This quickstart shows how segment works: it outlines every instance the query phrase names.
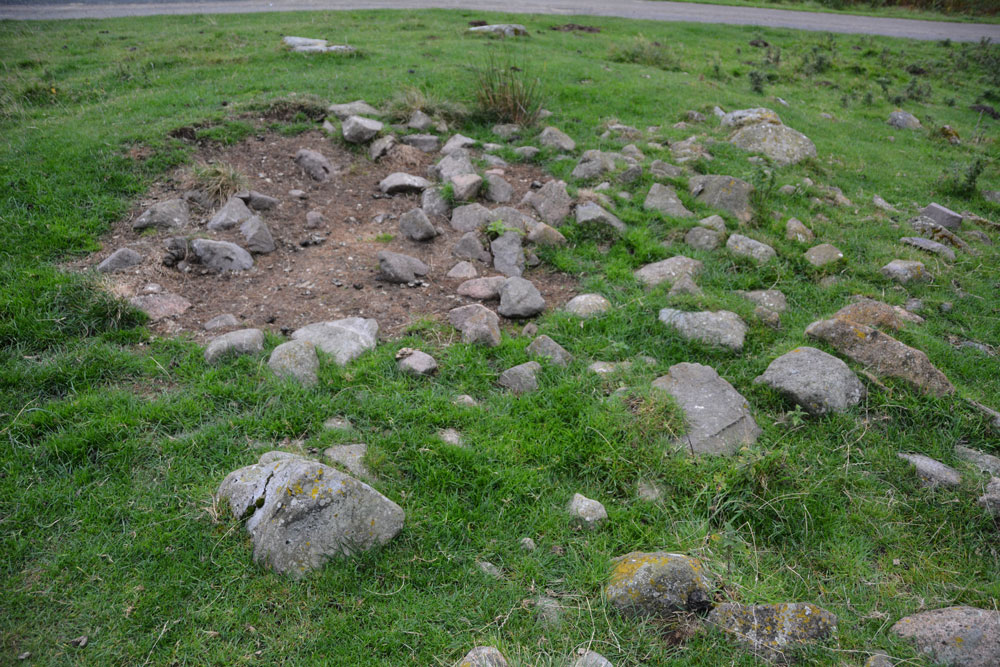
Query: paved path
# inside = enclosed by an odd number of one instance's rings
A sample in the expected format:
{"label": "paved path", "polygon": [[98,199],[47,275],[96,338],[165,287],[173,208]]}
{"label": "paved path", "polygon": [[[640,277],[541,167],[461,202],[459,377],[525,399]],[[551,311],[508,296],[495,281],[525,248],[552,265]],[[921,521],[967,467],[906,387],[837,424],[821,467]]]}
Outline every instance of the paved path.
{"label": "paved path", "polygon": [[0,19],[49,19],[94,18],[167,14],[228,13],[307,10],[396,9],[444,8],[534,14],[611,16],[638,19],[767,26],[842,33],[883,35],[928,40],[979,41],[983,36],[1000,43],[1000,25],[954,23],[780,10],[644,0],[232,0],[89,0],[68,4],[55,0],[0,0]]}

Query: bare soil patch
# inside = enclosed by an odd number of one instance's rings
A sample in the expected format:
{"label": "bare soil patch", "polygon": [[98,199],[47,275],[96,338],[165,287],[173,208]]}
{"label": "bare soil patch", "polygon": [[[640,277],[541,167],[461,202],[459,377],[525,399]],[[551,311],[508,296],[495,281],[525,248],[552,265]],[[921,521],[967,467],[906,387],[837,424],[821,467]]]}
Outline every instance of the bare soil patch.
{"label": "bare soil patch", "polygon": [[[257,327],[285,333],[312,322],[355,316],[376,318],[383,338],[399,337],[414,320],[427,317],[442,321],[448,310],[475,301],[454,293],[461,281],[445,277],[457,261],[450,249],[463,234],[452,229],[446,218],[431,219],[442,234],[427,244],[410,241],[398,231],[399,216],[420,205],[420,195],[383,196],[377,184],[389,174],[398,171],[424,176],[428,165],[442,157],[400,145],[379,162],[372,162],[363,151],[355,153],[316,131],[292,137],[263,133],[232,146],[207,145],[199,147],[196,160],[229,162],[247,176],[250,188],[281,200],[278,208],[260,213],[272,232],[277,248],[273,253],[254,256],[255,266],[248,271],[224,274],[209,272],[195,263],[187,272],[162,265],[166,238],[179,235],[229,241],[244,245],[238,229],[211,232],[205,225],[214,212],[191,205],[192,221],[188,228],[179,232],[136,233],[131,222],[153,203],[182,196],[188,188],[186,170],[179,169],[157,183],[136,207],[104,237],[102,250],[69,266],[77,271],[91,268],[121,247],[130,247],[145,257],[142,265],[106,276],[107,288],[125,299],[147,293],[151,284],[190,300],[192,307],[179,316],[152,323],[150,328],[160,334],[186,333],[201,342],[225,330],[206,332],[202,325],[219,314],[232,313],[243,327]],[[377,254],[384,249],[420,258],[431,268],[421,287],[384,283],[377,278]],[[545,298],[549,309],[560,307],[576,293],[574,278],[539,266],[525,272]],[[551,179],[535,165],[514,164],[504,168],[504,177],[515,189],[511,204],[530,216],[531,210],[518,204],[533,182]],[[321,152],[338,170],[327,182],[315,183],[294,162],[295,153],[303,147]],[[316,229],[306,228],[306,213],[320,210],[326,221]],[[476,262],[480,276],[497,275],[491,268]],[[293,189],[305,190],[305,200],[288,195]]]}

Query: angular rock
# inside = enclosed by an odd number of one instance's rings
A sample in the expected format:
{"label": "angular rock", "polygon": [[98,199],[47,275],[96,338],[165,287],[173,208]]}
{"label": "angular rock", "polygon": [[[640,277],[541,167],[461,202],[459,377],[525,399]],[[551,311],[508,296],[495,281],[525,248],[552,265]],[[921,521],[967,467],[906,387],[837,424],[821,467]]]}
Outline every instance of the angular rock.
{"label": "angular rock", "polygon": [[900,129],[907,129],[912,130],[921,128],[921,123],[914,115],[904,111],[898,110],[890,113],[887,123],[891,126]]}
{"label": "angular rock", "polygon": [[418,208],[414,208],[401,216],[399,224],[400,231],[409,239],[417,242],[430,241],[439,234],[422,209]]}
{"label": "angular rock", "polygon": [[582,294],[573,298],[564,306],[564,310],[573,315],[584,318],[588,318],[605,313],[611,308],[610,302],[604,297],[598,294]]}
{"label": "angular rock", "polygon": [[420,260],[404,254],[387,251],[380,251],[377,256],[379,267],[379,278],[387,282],[404,284],[414,282],[417,276],[422,276],[427,274],[429,267]]}
{"label": "angular rock", "polygon": [[610,228],[618,232],[624,232],[626,228],[625,224],[618,218],[595,203],[591,202],[585,202],[577,206],[576,211],[576,220],[578,224],[585,225],[591,224]]}
{"label": "angular rock", "polygon": [[703,266],[702,262],[680,255],[679,255],[647,265],[634,272],[635,278],[650,288],[665,282],[671,284],[685,274],[692,277],[700,273]]}
{"label": "angular rock", "polygon": [[711,251],[717,249],[722,243],[725,237],[723,233],[706,227],[699,226],[691,229],[685,234],[685,242],[693,248],[700,250]]}
{"label": "angular rock", "polygon": [[112,273],[127,269],[140,264],[143,262],[143,256],[134,250],[127,248],[119,248],[97,266],[97,271],[104,273]]}
{"label": "angular rock", "polygon": [[190,217],[189,207],[186,200],[178,198],[165,201],[155,204],[145,211],[133,222],[132,230],[139,231],[149,228],[160,230],[170,230],[183,228],[189,223]]}
{"label": "angular rock", "polygon": [[736,292],[742,297],[760,306],[768,309],[776,313],[783,313],[787,308],[787,300],[784,294],[778,290],[756,290],[752,291],[742,291]]}
{"label": "angular rock", "polygon": [[485,250],[476,232],[466,232],[455,244],[452,248],[452,255],[460,259],[480,261],[487,264],[491,263],[491,256],[489,252]]}
{"label": "angular rock", "polygon": [[681,168],[660,160],[654,160],[650,166],[650,172],[655,178],[672,179],[677,179],[682,177],[684,172]]}
{"label": "angular rock", "polygon": [[925,354],[904,344],[888,335],[870,327],[843,319],[836,318],[811,323],[805,332],[807,337],[824,341],[852,360],[869,368],[877,375],[902,379],[928,394],[939,396],[951,395],[956,390],[940,370],[933,366]]}
{"label": "angular rock", "polygon": [[834,614],[810,603],[788,603],[761,605],[746,605],[726,602],[714,608],[709,614],[706,622],[732,635],[740,642],[748,645],[753,653],[774,662],[786,662],[784,652],[813,642],[830,638],[836,633],[838,620]]}
{"label": "angular rock", "polygon": [[604,507],[600,502],[586,497],[576,492],[568,505],[567,510],[571,518],[572,525],[578,528],[589,530],[594,530],[602,523],[607,520],[607,513]]}
{"label": "angular rock", "polygon": [[430,130],[434,123],[430,116],[419,109],[413,111],[408,120],[407,125],[408,128],[423,132],[424,131]]}
{"label": "angular rock", "polygon": [[747,329],[746,325],[736,314],[729,311],[715,311],[688,312],[665,308],[660,311],[659,320],[665,324],[676,329],[681,336],[688,340],[696,340],[711,345],[726,347],[735,351],[741,351]]}
{"label": "angular rock", "polygon": [[690,274],[683,274],[676,279],[668,293],[669,296],[688,295],[696,296],[704,294],[703,292],[693,279]]}
{"label": "angular rock", "polygon": [[947,208],[936,203],[931,203],[919,212],[919,215],[924,216],[929,218],[939,225],[949,230],[956,231],[961,227],[963,216]]}
{"label": "angular rock", "polygon": [[255,216],[241,198],[235,196],[230,198],[224,206],[218,211],[213,216],[207,224],[207,228],[214,231],[230,229],[242,224]]}
{"label": "angular rock", "polygon": [[701,562],[686,555],[664,552],[631,552],[614,560],[614,565],[609,582],[605,589],[605,596],[610,604],[623,614],[634,616],[654,616],[669,617],[681,611],[702,612],[712,607],[712,599],[715,583]]}
{"label": "angular rock", "polygon": [[515,154],[525,160],[533,160],[540,152],[539,148],[532,146],[522,146],[514,149]]}
{"label": "angular rock", "polygon": [[572,662],[570,667],[614,667],[614,665],[603,656],[597,652],[589,650]]}
{"label": "angular rock", "polygon": [[239,320],[232,314],[226,313],[214,317],[204,323],[202,328],[206,331],[212,331],[217,329],[230,328],[235,327],[239,325]]}
{"label": "angular rock", "polygon": [[677,196],[675,190],[670,186],[664,185],[660,183],[654,183],[650,189],[644,201],[643,206],[645,210],[654,210],[673,217],[692,217],[694,214],[686,208]]}
{"label": "angular rock", "polygon": [[534,317],[543,311],[546,304],[544,299],[532,282],[520,277],[509,277],[500,288],[500,304],[498,310],[499,314],[509,318],[521,318]]}
{"label": "angular rock", "polygon": [[503,177],[496,174],[487,174],[485,179],[486,187],[485,198],[489,201],[497,203],[508,203],[512,198],[514,193],[513,188]]}
{"label": "angular rock", "polygon": [[470,160],[468,151],[461,149],[456,149],[446,156],[435,165],[429,169],[429,173],[434,177],[443,182],[447,182],[456,176],[464,174],[475,174],[476,170]]}
{"label": "angular rock", "polygon": [[540,335],[526,348],[526,352],[533,357],[545,357],[550,359],[551,363],[564,367],[568,365],[573,359],[572,355],[550,337],[545,335]]}
{"label": "angular rock", "polygon": [[902,618],[889,631],[898,636],[913,641],[920,652],[936,663],[953,667],[993,667],[1000,664],[1000,613],[994,609],[983,609],[967,606],[955,606],[923,612]]}
{"label": "angular rock", "polygon": [[911,246],[932,254],[935,254],[949,261],[955,261],[956,257],[954,250],[938,242],[922,237],[901,237],[900,242]]}
{"label": "angular rock", "polygon": [[461,296],[482,300],[499,299],[501,289],[508,279],[506,276],[492,276],[467,280],[458,286],[457,293]]}
{"label": "angular rock", "polygon": [[204,354],[205,361],[210,364],[214,363],[223,356],[231,353],[236,354],[253,354],[263,350],[264,338],[263,332],[258,329],[245,329],[227,333],[212,339],[206,347]]}
{"label": "angular rock", "polygon": [[498,315],[480,304],[473,304],[452,309],[448,314],[449,322],[463,334],[463,341],[467,343],[481,343],[491,347],[497,347],[501,341],[501,335]]}
{"label": "angular rock", "polygon": [[693,363],[681,363],[671,367],[668,374],[657,379],[651,384],[654,388],[668,392],[672,396],[684,413],[687,430],[686,434],[676,439],[673,444],[693,454],[732,455],[745,445],[753,444],[762,431],[755,422],[744,397],[710,367]]}
{"label": "angular rock", "polygon": [[772,110],[765,108],[751,108],[747,109],[737,110],[724,114],[720,119],[720,126],[735,129],[750,125],[765,123],[780,125],[782,122],[779,116]]}
{"label": "angular rock", "polygon": [[293,340],[281,344],[272,351],[268,363],[271,370],[279,377],[293,379],[305,386],[315,386],[318,382],[319,361],[313,343],[302,340]]}
{"label": "angular rock", "polygon": [[417,376],[426,375],[430,375],[437,371],[438,365],[435,359],[430,355],[422,351],[409,348],[403,348],[397,355],[397,368],[402,372]]}
{"label": "angular rock", "polygon": [[545,147],[548,147],[563,151],[572,152],[576,147],[576,143],[567,135],[555,127],[548,126],[540,134],[538,138],[540,144]]}
{"label": "angular rock", "polygon": [[449,217],[451,210],[451,206],[439,188],[429,188],[424,190],[421,196],[421,207],[427,216]]}
{"label": "angular rock", "polygon": [[403,136],[400,139],[401,143],[415,148],[425,153],[432,153],[438,151],[440,144],[440,140],[436,135],[426,134],[412,134]]}
{"label": "angular rock", "polygon": [[446,275],[447,278],[462,280],[467,280],[475,278],[478,274],[478,272],[473,264],[467,261],[461,261],[454,266]]}
{"label": "angular rock", "polygon": [[421,177],[400,172],[396,172],[388,176],[380,182],[379,186],[381,191],[385,194],[393,195],[398,194],[421,192],[432,185],[429,181]]}
{"label": "angular rock", "polygon": [[246,527],[254,544],[254,561],[271,566],[276,571],[298,579],[308,571],[321,567],[330,558],[353,555],[386,543],[398,534],[403,525],[404,513],[400,507],[367,485],[328,466],[280,452],[270,452],[261,456],[261,462],[232,472],[222,481],[217,496],[228,503],[234,516],[247,519]]}
{"label": "angular rock", "polygon": [[509,368],[500,375],[498,382],[501,386],[506,388],[513,393],[520,394],[531,392],[537,390],[538,386],[536,377],[536,373],[542,369],[538,362],[531,361]]}
{"label": "angular rock", "polygon": [[537,245],[565,245],[567,241],[564,235],[554,228],[544,223],[537,222],[526,237],[528,241]]}
{"label": "angular rock", "polygon": [[333,114],[340,120],[344,120],[351,116],[381,116],[379,111],[362,100],[357,100],[349,103],[334,104],[328,107],[328,112]]}
{"label": "angular rock", "polygon": [[234,243],[204,239],[195,239],[190,244],[192,255],[207,268],[217,271],[239,271],[253,268],[253,260],[249,252]]}
{"label": "angular rock", "polygon": [[741,223],[747,223],[752,219],[753,213],[750,202],[750,196],[753,191],[753,186],[742,180],[729,176],[707,175],[693,176],[689,181],[689,188],[690,194],[700,201],[712,207],[726,211],[734,215]]}
{"label": "angular rock", "polygon": [[359,116],[350,116],[342,122],[342,135],[345,141],[356,144],[365,143],[371,140],[384,128],[381,122]]}
{"label": "angular rock", "polygon": [[953,468],[924,455],[905,453],[897,453],[898,458],[905,460],[914,466],[923,486],[930,488],[941,486],[952,487],[960,485],[961,481],[961,474]]}
{"label": "angular rock", "polygon": [[295,162],[309,177],[318,182],[323,182],[327,180],[334,170],[328,159],[319,152],[309,149],[301,149],[296,153]]}
{"label": "angular rock", "polygon": [[739,234],[733,234],[728,239],[726,245],[727,249],[733,254],[753,259],[760,264],[766,264],[772,259],[776,257],[776,253],[772,247],[764,243]]}
{"label": "angular rock", "polygon": [[764,373],[756,378],[754,382],[768,385],[813,415],[822,415],[832,412],[845,412],[860,401],[867,394],[864,385],[843,361],[823,351],[809,347],[798,347],[772,361]]}
{"label": "angular rock", "polygon": [[312,323],[296,330],[291,335],[292,339],[310,342],[318,349],[331,356],[339,366],[344,366],[365,352],[375,348],[377,343],[378,327],[376,320],[356,317],[350,317],[337,320]]}
{"label": "angular rock", "polygon": [[245,241],[246,250],[253,253],[266,254],[274,251],[276,246],[272,236],[270,230],[260,217],[254,215],[240,226],[240,232]]}
{"label": "angular rock", "polygon": [[377,161],[388,155],[397,144],[397,140],[395,136],[391,135],[387,135],[376,139],[370,144],[368,152],[369,158],[373,161]]}
{"label": "angular rock", "polygon": [[155,322],[179,315],[192,307],[191,303],[179,295],[168,293],[157,294],[156,293],[137,296],[128,299],[131,305],[146,314],[151,322]]}
{"label": "angular rock", "polygon": [[453,229],[462,232],[473,232],[478,231],[485,227],[493,219],[493,215],[490,210],[478,203],[475,203],[457,207],[453,210],[450,223]]}
{"label": "angular rock", "polygon": [[495,647],[482,646],[474,648],[459,661],[456,667],[508,667],[508,663],[501,653]]}
{"label": "angular rock", "polygon": [[522,235],[516,231],[508,231],[491,241],[490,248],[493,258],[494,268],[499,272],[509,277],[520,277],[525,269],[525,257],[522,245]]}
{"label": "angular rock", "polygon": [[795,164],[809,157],[815,157],[817,153],[814,143],[802,133],[784,125],[768,123],[761,123],[742,127],[728,140],[734,145],[750,152],[763,153],[781,167]]}
{"label": "angular rock", "polygon": [[1000,477],[1000,458],[981,451],[959,445],[956,445],[954,450],[957,457],[968,462],[978,469],[982,471],[990,473],[993,477]]}
{"label": "angular rock", "polygon": [[470,138],[460,134],[455,134],[449,139],[441,149],[441,153],[446,156],[451,154],[457,150],[472,148],[477,143],[475,139]]}
{"label": "angular rock", "polygon": [[306,217],[306,223],[305,227],[308,229],[317,229],[325,225],[326,219],[322,212],[318,210],[312,210],[307,212]]}
{"label": "angular rock", "polygon": [[483,183],[483,179],[477,174],[459,174],[451,177],[450,182],[452,185],[454,196],[456,201],[470,201],[476,198]]}
{"label": "angular rock", "polygon": [[552,180],[548,182],[538,190],[529,194],[528,202],[535,210],[545,223],[558,226],[569,214],[572,201],[567,192],[565,182]]}
{"label": "angular rock", "polygon": [[884,266],[880,271],[884,276],[894,281],[902,284],[906,284],[916,281],[928,281],[932,279],[932,276],[923,263],[918,261],[896,259]]}
{"label": "angular rock", "polygon": [[924,319],[898,306],[894,306],[868,298],[861,298],[836,312],[832,317],[846,320],[871,327],[898,330],[906,323],[923,324]]}
{"label": "angular rock", "polygon": [[788,240],[794,240],[803,243],[811,242],[814,238],[814,233],[796,218],[790,218],[786,224],[786,231],[785,238]]}
{"label": "angular rock", "polygon": [[331,446],[324,451],[324,457],[328,459],[333,463],[342,467],[352,476],[365,479],[372,479],[372,475],[364,462],[368,447],[362,443],[351,444]]}
{"label": "angular rock", "polygon": [[843,253],[833,245],[825,243],[811,248],[804,253],[805,260],[817,269],[838,262],[843,259]]}

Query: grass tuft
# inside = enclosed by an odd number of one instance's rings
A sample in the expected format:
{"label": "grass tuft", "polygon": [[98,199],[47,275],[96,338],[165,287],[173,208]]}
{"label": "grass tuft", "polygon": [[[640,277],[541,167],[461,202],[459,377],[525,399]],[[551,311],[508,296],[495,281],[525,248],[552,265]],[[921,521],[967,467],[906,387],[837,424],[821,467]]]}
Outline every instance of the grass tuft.
{"label": "grass tuft", "polygon": [[529,126],[534,125],[543,106],[543,93],[540,79],[531,73],[524,62],[516,60],[509,50],[500,51],[491,49],[487,53],[483,62],[474,68],[474,91],[478,114],[486,120]]}

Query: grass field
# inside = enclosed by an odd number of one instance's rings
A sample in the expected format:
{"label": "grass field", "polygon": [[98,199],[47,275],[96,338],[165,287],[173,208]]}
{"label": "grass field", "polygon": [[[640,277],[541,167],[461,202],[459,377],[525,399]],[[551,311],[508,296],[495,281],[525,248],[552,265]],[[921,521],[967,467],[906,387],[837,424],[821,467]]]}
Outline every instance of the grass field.
{"label": "grass field", "polygon": [[[937,11],[932,8],[920,8],[916,6],[892,6],[877,2],[843,2],[815,0],[678,0],[684,2],[698,2],[704,4],[716,4],[732,6],[743,6],[800,11],[853,14],[892,18],[902,18],[923,20],[994,23],[1000,21],[996,8],[990,6],[985,1],[979,4],[980,10],[972,9],[964,10]],[[933,3],[922,3],[929,5]]]}
{"label": "grass field", "polygon": [[[910,215],[931,201],[1000,221],[1000,206],[960,190],[955,180],[981,158],[980,189],[1000,189],[998,122],[968,107],[1000,102],[1000,48],[744,28],[433,11],[167,17],[52,23],[0,23],[0,456],[0,664],[29,651],[35,664],[452,664],[476,644],[497,644],[515,665],[560,665],[578,647],[592,647],[616,664],[751,665],[757,661],[715,631],[683,636],[673,626],[621,618],[601,601],[612,557],[634,550],[668,550],[699,556],[724,586],[718,597],[748,602],[811,601],[839,615],[838,639],[802,656],[810,664],[859,665],[876,649],[921,665],[923,658],[886,631],[900,616],[955,603],[994,609],[1000,596],[997,524],[974,503],[986,482],[952,454],[956,442],[1000,455],[998,436],[964,398],[1000,407],[999,357],[952,343],[953,339],[1000,345],[998,248],[979,243],[950,266],[898,244]],[[571,225],[563,228],[572,244],[543,258],[612,300],[613,311],[583,324],[558,312],[541,318],[540,327],[577,357],[569,368],[544,367],[538,392],[514,399],[494,385],[499,371],[526,360],[526,338],[508,335],[497,349],[445,344],[446,327],[425,323],[343,369],[325,363],[316,390],[276,381],[260,354],[206,368],[198,345],[150,336],[141,315],[102,292],[93,276],[64,273],[57,264],[100,248],[101,235],[161,173],[190,159],[191,148],[169,132],[193,124],[221,142],[246,132],[240,112],[292,94],[381,105],[405,88],[472,104],[471,71],[498,42],[466,33],[471,19],[522,21],[533,35],[510,47],[528,74],[539,76],[554,123],[586,149],[619,146],[600,137],[608,120],[661,128],[655,138],[678,141],[697,131],[724,138],[710,110],[766,106],[816,142],[818,158],[778,170],[772,185],[742,151],[720,142],[698,170],[750,179],[761,191],[754,234],[774,244],[780,258],[762,269],[722,252],[692,251],[676,232],[692,223],[651,215],[639,206],[651,179],[631,185],[637,203],[619,200],[616,211],[630,229],[611,249]],[[252,565],[249,541],[239,522],[220,514],[211,497],[227,472],[257,460],[260,441],[275,449],[297,438],[307,447],[365,441],[378,489],[406,510],[405,530],[389,545],[295,582]],[[846,414],[812,419],[752,381],[777,356],[805,342],[805,325],[837,310],[858,293],[901,304],[910,296],[926,301],[926,323],[900,332],[899,339],[925,351],[959,389],[957,399],[931,399],[895,382],[869,383],[866,402]],[[683,360],[710,364],[746,396],[764,433],[755,445],[728,459],[664,454],[680,423],[673,407],[648,395],[649,382]],[[656,321],[658,309],[677,304],[734,310],[751,325],[741,354],[685,342]],[[664,289],[644,291],[630,275],[640,265],[679,253],[704,260],[703,297],[670,298]],[[847,256],[830,288],[783,234],[786,217],[797,216]],[[965,471],[965,482],[952,490],[923,490],[898,451],[922,452]],[[779,331],[764,327],[733,289],[783,289],[791,305]],[[604,502],[611,519],[589,535],[571,531],[563,508],[576,491]],[[279,47],[285,34],[320,36],[359,47],[359,57],[301,57]],[[938,278],[902,290],[878,274],[896,256],[923,260]],[[394,353],[404,345],[432,352],[442,367],[434,379],[412,379],[395,371]],[[814,190],[783,197],[775,188],[804,179],[841,187],[854,206],[813,204]],[[567,607],[556,632],[537,625],[529,600],[547,591]],[[591,360],[626,360],[649,354],[657,363],[605,380],[585,371]],[[924,131],[893,130],[884,119],[899,106],[922,118]],[[637,387],[645,409],[634,412],[606,395],[617,386]],[[688,108],[707,113],[707,129],[672,130]],[[568,20],[602,27],[599,34],[561,33],[547,28]],[[666,492],[658,503],[636,499],[639,481],[657,482]],[[462,431],[468,450],[445,445],[434,434],[447,426]],[[877,193],[905,212],[894,221],[870,204]],[[349,418],[355,432],[345,435],[321,427],[331,415]],[[462,133],[491,141],[490,123],[469,121]],[[501,581],[480,575],[477,559],[501,566]],[[936,137],[943,124],[960,132],[961,146]],[[567,179],[575,161],[552,162],[551,173]],[[479,409],[453,405],[462,392],[479,398]],[[686,203],[699,215],[713,213],[679,188]],[[517,542],[533,536],[539,550],[523,553]],[[67,644],[81,634],[90,638],[84,649]]]}

